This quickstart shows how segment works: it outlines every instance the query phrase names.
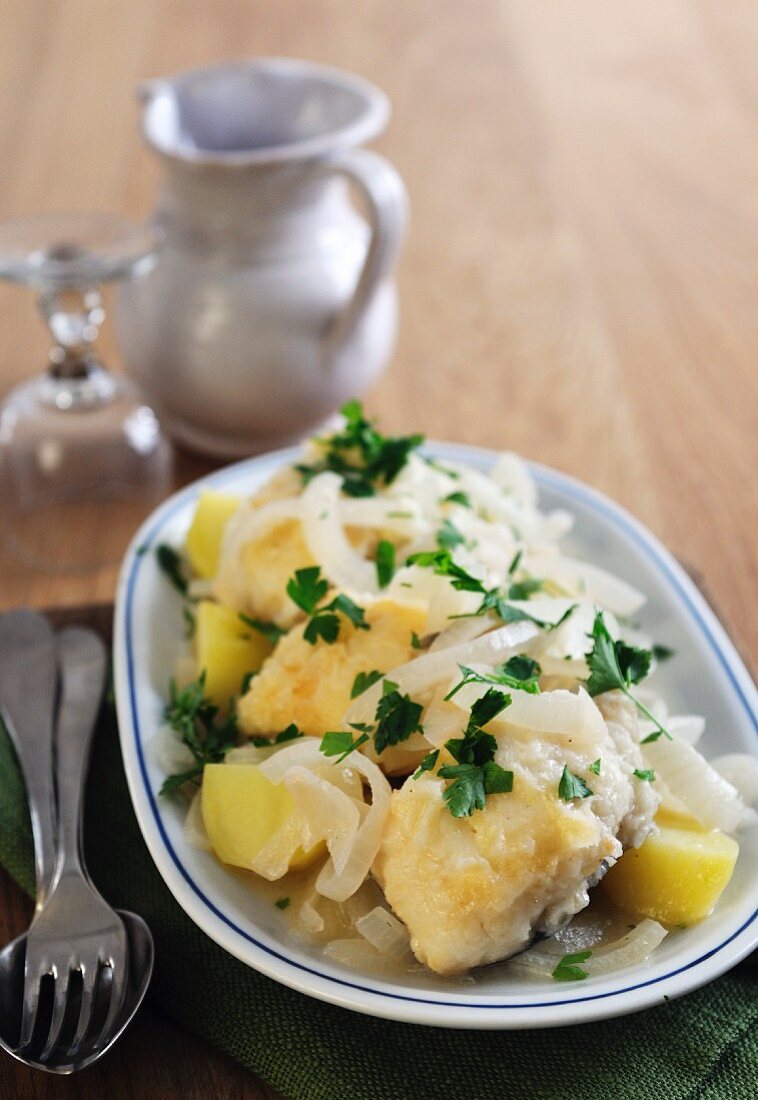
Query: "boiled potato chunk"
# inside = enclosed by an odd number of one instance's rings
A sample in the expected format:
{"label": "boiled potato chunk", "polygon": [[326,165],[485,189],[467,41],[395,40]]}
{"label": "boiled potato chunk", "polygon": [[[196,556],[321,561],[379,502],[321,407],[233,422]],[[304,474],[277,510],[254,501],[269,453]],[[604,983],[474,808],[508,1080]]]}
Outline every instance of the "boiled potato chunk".
{"label": "boiled potato chunk", "polygon": [[657,820],[659,830],[649,836],[639,849],[628,849],[603,880],[603,887],[617,906],[640,917],[647,916],[668,925],[689,925],[701,921],[711,913],[732,875],[739,850],[738,842],[718,830],[709,831],[699,827],[682,827],[673,816],[661,815]]}
{"label": "boiled potato chunk", "polygon": [[228,521],[241,503],[241,499],[231,494],[210,490],[200,493],[192,522],[186,540],[186,552],[193,570],[199,577],[208,579],[214,577],[218,569],[221,544],[224,529]]}
{"label": "boiled potato chunk", "polygon": [[[202,817],[213,850],[222,862],[250,870],[252,862],[272,837],[297,810],[292,796],[282,784],[275,785],[265,778],[255,764],[207,764],[204,770],[201,798]],[[298,849],[290,862],[290,869],[304,868],[323,854],[326,845],[320,841],[307,852]]]}
{"label": "boiled potato chunk", "polygon": [[239,695],[244,677],[250,672],[257,671],[272,649],[271,644],[257,631],[243,622],[235,610],[211,601],[201,601],[196,608],[195,644],[198,672],[205,671],[205,695],[218,705],[226,706],[231,698]]}

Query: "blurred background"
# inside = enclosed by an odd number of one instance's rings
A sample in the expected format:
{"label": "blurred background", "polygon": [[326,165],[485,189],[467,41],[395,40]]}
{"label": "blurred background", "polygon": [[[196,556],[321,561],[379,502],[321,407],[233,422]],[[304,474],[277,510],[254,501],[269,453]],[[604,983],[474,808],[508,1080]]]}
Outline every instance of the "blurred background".
{"label": "blurred background", "polygon": [[[391,124],[375,145],[399,170],[411,195],[411,227],[398,272],[401,308],[399,343],[391,366],[366,403],[388,428],[513,450],[565,470],[612,494],[648,524],[706,582],[739,646],[747,650],[751,628],[743,613],[746,585],[755,571],[749,508],[754,508],[758,155],[756,136],[758,8],[751,0],[666,0],[642,5],[604,0],[362,0],[256,0],[3,0],[0,4],[0,215],[74,208],[114,210],[142,220],[153,207],[160,169],[140,140],[135,85],[145,78],[226,59],[278,54],[322,61],[362,74],[386,90],[394,106]],[[42,369],[50,345],[27,290],[0,287],[0,390]],[[53,579],[36,575],[2,556],[2,605],[110,600],[116,573]],[[178,484],[213,468],[208,460],[181,455]],[[119,363],[108,322],[100,344],[107,362]]]}

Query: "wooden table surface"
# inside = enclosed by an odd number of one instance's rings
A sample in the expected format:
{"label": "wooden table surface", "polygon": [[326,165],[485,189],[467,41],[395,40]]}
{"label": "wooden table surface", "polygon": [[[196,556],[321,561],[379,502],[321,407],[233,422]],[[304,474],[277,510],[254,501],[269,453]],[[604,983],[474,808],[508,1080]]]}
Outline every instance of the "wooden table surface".
{"label": "wooden table surface", "polygon": [[[0,212],[3,216],[59,208],[103,208],[147,216],[159,173],[138,137],[133,88],[139,79],[213,61],[257,54],[301,56],[356,70],[386,88],[395,107],[392,124],[376,146],[396,164],[410,190],[413,223],[399,272],[402,312],[399,346],[392,367],[367,401],[388,428],[516,450],[580,477],[630,507],[701,579],[738,647],[750,658],[758,653],[757,617],[749,612],[755,588],[758,187],[758,6],[751,0],[664,0],[642,5],[612,0],[372,0],[350,4],[343,0],[196,0],[0,0]],[[146,1011],[121,1046],[98,1067],[69,1082],[29,1075],[0,1059],[0,1096],[263,1097],[273,1094],[251,1075]],[[0,286],[0,387],[4,389],[42,368],[48,345],[27,292]],[[2,555],[0,607],[106,601],[113,594],[115,569],[79,579],[32,574]],[[21,928],[26,908],[9,882],[0,896],[8,934]],[[204,460],[182,455],[177,466],[178,485],[211,468]],[[117,353],[107,332],[103,352],[117,363]]]}

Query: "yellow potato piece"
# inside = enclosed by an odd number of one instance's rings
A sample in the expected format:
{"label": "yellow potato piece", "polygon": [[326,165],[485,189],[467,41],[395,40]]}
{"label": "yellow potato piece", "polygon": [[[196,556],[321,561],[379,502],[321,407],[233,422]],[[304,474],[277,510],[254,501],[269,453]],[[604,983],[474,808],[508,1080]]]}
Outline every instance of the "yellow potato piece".
{"label": "yellow potato piece", "polygon": [[235,610],[211,601],[201,601],[196,610],[195,646],[198,673],[205,671],[205,695],[218,705],[228,706],[230,699],[239,695],[244,678],[247,673],[257,671],[273,648],[262,634],[243,622]]}
{"label": "yellow potato piece", "polygon": [[639,849],[629,849],[604,877],[602,887],[616,905],[633,915],[649,917],[669,925],[689,925],[701,921],[711,913],[732,875],[739,850],[738,842],[718,830],[708,831],[698,826],[691,828],[662,822],[688,819],[665,814],[658,817],[659,830],[650,835]]}
{"label": "yellow potato piece", "polygon": [[221,543],[225,526],[242,501],[240,498],[231,494],[211,490],[207,490],[200,494],[185,545],[190,564],[197,575],[202,578],[212,578],[218,570]]}
{"label": "yellow potato piece", "polygon": [[[250,870],[253,861],[262,849],[289,818],[297,813],[294,799],[282,784],[275,785],[265,778],[255,764],[207,764],[204,770],[201,798],[201,807],[204,824],[214,852],[222,862]],[[289,869],[300,869],[311,864],[325,852],[325,843],[320,841],[306,852],[298,848],[290,862]]]}

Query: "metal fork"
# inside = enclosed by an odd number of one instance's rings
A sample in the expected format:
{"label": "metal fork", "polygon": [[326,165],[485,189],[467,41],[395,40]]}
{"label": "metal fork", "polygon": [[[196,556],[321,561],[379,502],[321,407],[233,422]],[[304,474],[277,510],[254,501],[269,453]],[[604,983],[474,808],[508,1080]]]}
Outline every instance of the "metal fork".
{"label": "metal fork", "polygon": [[[126,987],[128,956],[127,934],[121,919],[95,889],[82,866],[81,835],[84,784],[93,731],[104,688],[107,663],[105,647],[93,632],[74,626],[58,634],[61,698],[58,718],[56,774],[58,795],[58,859],[46,903],[36,916],[27,935],[23,1005],[19,1050],[41,1045],[40,1062],[47,1060],[59,1043],[65,1021],[68,1033],[73,1020],[66,1019],[79,1012],[69,1052],[73,1058],[87,1039],[87,1049],[96,1050],[101,1036],[108,1034],[122,1004]],[[46,1026],[39,1010],[42,982],[49,974],[54,984],[52,1015],[45,1034],[35,1035],[35,1029],[42,1031]],[[81,1001],[72,991],[71,976],[78,972],[81,976]],[[108,986],[110,998],[105,1022],[95,1026],[95,1017],[102,1017]]]}

